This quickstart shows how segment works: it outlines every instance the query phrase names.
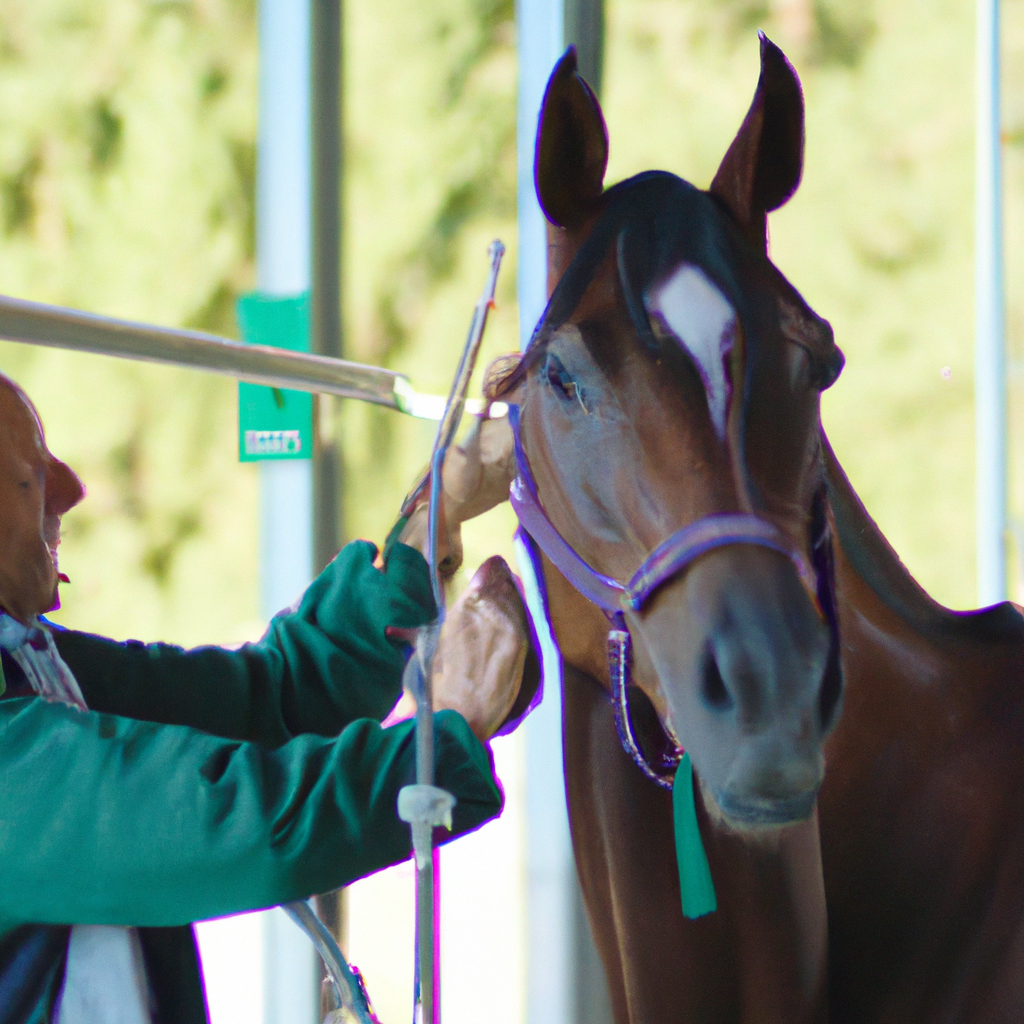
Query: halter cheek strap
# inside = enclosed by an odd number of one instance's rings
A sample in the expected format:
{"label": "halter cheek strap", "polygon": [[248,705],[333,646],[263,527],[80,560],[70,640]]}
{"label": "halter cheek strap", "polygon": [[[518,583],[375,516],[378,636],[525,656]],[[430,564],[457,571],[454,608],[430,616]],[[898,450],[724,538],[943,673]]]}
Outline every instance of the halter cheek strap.
{"label": "halter cheek strap", "polygon": [[815,574],[789,539],[769,520],[750,513],[716,513],[705,516],[675,532],[650,553],[626,585],[593,569],[565,540],[550,521],[540,502],[535,481],[521,442],[519,408],[513,405],[509,408],[518,474],[510,487],[510,500],[520,524],[549,559],[578,591],[609,614],[619,613],[624,609],[639,611],[659,587],[681,573],[702,555],[721,547],[742,544],[764,547],[782,554],[793,562],[800,576],[815,593],[817,586]]}

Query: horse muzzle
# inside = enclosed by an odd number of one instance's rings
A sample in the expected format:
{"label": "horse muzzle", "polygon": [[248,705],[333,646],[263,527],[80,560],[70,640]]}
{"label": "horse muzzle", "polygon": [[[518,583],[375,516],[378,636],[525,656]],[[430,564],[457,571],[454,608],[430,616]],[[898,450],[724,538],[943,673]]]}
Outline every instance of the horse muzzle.
{"label": "horse muzzle", "polygon": [[770,731],[759,737],[748,737],[741,743],[723,784],[717,787],[709,787],[715,803],[729,824],[746,828],[786,825],[807,819],[813,812],[818,792],[824,777],[824,759],[820,744],[812,740],[783,737]]}
{"label": "horse muzzle", "polygon": [[813,813],[818,793],[818,787],[808,791],[783,797],[772,798],[749,795],[740,795],[724,790],[712,794],[715,803],[726,821],[734,826],[744,828],[759,828],[792,824],[809,818]]}

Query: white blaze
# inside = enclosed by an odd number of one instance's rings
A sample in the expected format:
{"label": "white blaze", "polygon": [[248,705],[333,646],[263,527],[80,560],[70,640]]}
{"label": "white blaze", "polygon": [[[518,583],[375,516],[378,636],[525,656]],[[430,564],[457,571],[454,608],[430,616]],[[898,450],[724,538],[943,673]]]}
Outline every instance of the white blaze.
{"label": "white blaze", "polygon": [[680,341],[695,361],[705,386],[711,419],[718,436],[724,438],[731,386],[726,367],[726,360],[733,347],[736,321],[735,311],[722,293],[697,266],[685,263],[679,266],[665,281],[654,289],[647,300],[648,312],[659,315],[665,324]]}

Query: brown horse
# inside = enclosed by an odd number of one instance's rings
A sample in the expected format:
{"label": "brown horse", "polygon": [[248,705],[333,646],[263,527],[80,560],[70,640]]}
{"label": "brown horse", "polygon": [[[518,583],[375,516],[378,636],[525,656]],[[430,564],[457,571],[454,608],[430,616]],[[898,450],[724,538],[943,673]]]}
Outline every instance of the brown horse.
{"label": "brown horse", "polygon": [[[519,407],[520,479],[530,477],[550,618],[564,660],[565,770],[574,848],[585,898],[619,1022],[1018,1021],[1024,1012],[1024,778],[1024,621],[1009,604],[967,616],[942,610],[917,587],[858,502],[820,430],[819,391],[833,382],[843,363],[830,331],[767,258],[766,215],[794,193],[802,171],[803,105],[799,80],[779,50],[763,38],[761,76],[752,107],[707,193],[667,174],[651,172],[603,190],[608,140],[599,106],[567,53],[552,75],[541,114],[536,161],[537,193],[550,222],[550,302],[528,352],[490,388]],[[608,619],[632,636],[635,729],[689,750],[699,782],[698,818],[718,896],[718,912],[690,921],[681,915],[669,794],[645,776],[621,748],[609,693]],[[729,519],[749,527],[703,550],[686,539]],[[621,619],[606,594],[621,598]]]}

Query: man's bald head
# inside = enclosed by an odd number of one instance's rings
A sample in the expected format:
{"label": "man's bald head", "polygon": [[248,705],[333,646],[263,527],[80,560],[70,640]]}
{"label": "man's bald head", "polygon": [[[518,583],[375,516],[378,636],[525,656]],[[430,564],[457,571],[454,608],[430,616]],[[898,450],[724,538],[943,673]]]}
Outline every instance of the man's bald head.
{"label": "man's bald head", "polygon": [[9,378],[0,375],[0,608],[24,623],[52,608],[56,601],[58,578],[56,551],[59,541],[61,516],[84,496],[82,484],[72,470],[53,456],[47,448],[41,422],[33,405],[21,388]]}

